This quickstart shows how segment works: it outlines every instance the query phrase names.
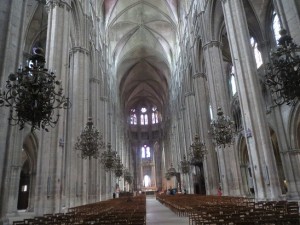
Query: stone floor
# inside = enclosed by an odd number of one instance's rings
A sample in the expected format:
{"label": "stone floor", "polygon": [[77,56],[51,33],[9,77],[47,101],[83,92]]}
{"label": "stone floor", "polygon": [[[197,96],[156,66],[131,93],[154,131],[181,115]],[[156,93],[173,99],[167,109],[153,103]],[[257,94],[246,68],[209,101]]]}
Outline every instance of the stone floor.
{"label": "stone floor", "polygon": [[166,207],[156,200],[154,196],[147,196],[146,201],[146,225],[177,225],[175,224],[182,225],[188,225],[189,221],[188,217],[180,217],[178,216],[168,208]]}

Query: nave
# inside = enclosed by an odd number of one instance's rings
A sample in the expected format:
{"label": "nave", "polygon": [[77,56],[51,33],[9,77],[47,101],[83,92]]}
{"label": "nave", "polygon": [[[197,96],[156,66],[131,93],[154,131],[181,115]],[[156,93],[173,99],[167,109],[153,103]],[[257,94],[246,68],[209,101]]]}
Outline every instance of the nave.
{"label": "nave", "polygon": [[149,225],[162,225],[160,224],[167,225],[188,225],[189,221],[188,217],[180,217],[178,216],[167,207],[159,202],[155,197],[151,196],[147,196],[146,201],[146,224]]}
{"label": "nave", "polygon": [[278,201],[255,201],[249,198],[224,196],[205,196],[190,194],[186,195],[180,194],[174,195],[170,195],[160,194],[162,195],[152,196],[140,195],[135,197],[127,196],[91,204],[70,208],[67,213],[47,214],[43,216],[21,221],[14,221],[12,225],[23,225],[27,224],[34,225],[51,224],[72,225],[70,224],[81,225],[91,224],[106,225],[163,225],[222,225],[295,225],[300,224],[300,218],[298,202]]}

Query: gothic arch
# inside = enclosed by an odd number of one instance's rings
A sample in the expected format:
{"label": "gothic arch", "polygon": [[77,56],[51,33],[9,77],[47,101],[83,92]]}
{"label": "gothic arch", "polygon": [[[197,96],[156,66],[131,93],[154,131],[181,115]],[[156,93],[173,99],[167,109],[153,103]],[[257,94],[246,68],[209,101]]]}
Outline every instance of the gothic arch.
{"label": "gothic arch", "polygon": [[245,8],[245,11],[248,25],[250,36],[253,36],[258,43],[262,43],[264,40],[262,32],[262,26],[258,16],[257,13],[253,7],[253,6],[249,0],[242,1]]}
{"label": "gothic arch", "polygon": [[71,3],[71,7],[72,21],[73,25],[71,30],[71,34],[73,32],[74,39],[74,43],[73,43],[75,47],[78,46],[86,46],[86,38],[85,31],[86,33],[87,24],[85,24],[85,19],[83,16],[83,12],[82,5],[80,4],[78,4],[78,2],[73,0]]}
{"label": "gothic arch", "polygon": [[231,103],[231,110],[232,118],[234,122],[235,130],[235,132],[240,132],[243,128],[242,120],[242,116],[240,106],[239,99],[236,95],[236,97],[234,97]]}
{"label": "gothic arch", "polygon": [[280,152],[277,135],[273,129],[271,127],[270,129],[270,135],[272,143],[273,151],[275,157],[276,163],[279,179],[280,184],[282,193],[285,194],[286,194],[287,191],[286,180],[283,167],[283,163],[281,157]]}
{"label": "gothic arch", "polygon": [[268,44],[271,49],[271,46],[276,46],[276,41],[273,36],[272,21],[273,23],[273,13],[275,9],[274,6],[271,1],[270,1],[268,5],[267,4],[266,14],[264,20],[264,34],[266,38],[266,40],[269,40],[269,42]]}
{"label": "gothic arch", "polygon": [[36,179],[37,168],[38,142],[36,135],[33,133],[29,133],[25,138],[23,144],[21,163],[22,169],[21,169],[19,186],[18,205],[17,209],[25,209],[28,211],[33,211],[34,207]]}
{"label": "gothic arch", "polygon": [[241,133],[238,138],[238,155],[239,159],[240,167],[242,182],[242,190],[240,191],[244,192],[245,195],[250,196],[254,195],[255,193],[255,191],[253,179],[252,168],[249,156],[249,153],[247,148],[246,139]]}
{"label": "gothic arch", "polygon": [[30,10],[32,15],[30,17],[25,33],[25,39],[24,46],[25,58],[29,57],[28,56],[27,54],[31,54],[32,52],[33,47],[41,47],[46,51],[47,26],[47,22],[48,16],[44,5],[40,3],[33,3],[33,9],[27,9]]}
{"label": "gothic arch", "polygon": [[224,18],[221,1],[217,0],[213,0],[215,1],[211,1],[210,5],[209,9],[210,8],[209,18],[208,20],[211,25],[208,30],[208,35],[209,39],[215,40],[219,40],[219,34],[221,29],[222,31],[222,26],[224,26]]}

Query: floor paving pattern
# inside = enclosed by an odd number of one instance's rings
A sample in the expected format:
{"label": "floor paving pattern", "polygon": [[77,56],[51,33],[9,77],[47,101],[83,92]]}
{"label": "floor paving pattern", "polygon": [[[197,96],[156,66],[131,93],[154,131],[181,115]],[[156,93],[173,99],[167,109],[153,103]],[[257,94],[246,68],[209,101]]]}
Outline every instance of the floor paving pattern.
{"label": "floor paving pattern", "polygon": [[146,225],[189,225],[189,218],[187,217],[180,217],[178,216],[168,208],[163,205],[158,201],[156,199],[154,196],[147,196],[146,201]]}

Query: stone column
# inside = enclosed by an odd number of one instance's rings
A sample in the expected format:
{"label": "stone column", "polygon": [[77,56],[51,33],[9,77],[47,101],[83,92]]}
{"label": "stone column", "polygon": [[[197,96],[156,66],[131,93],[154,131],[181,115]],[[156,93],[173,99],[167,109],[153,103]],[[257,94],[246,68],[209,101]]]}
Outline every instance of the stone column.
{"label": "stone column", "polygon": [[[93,55],[91,52],[91,63],[92,63],[91,67],[89,85],[90,94],[89,99],[90,115],[93,120],[94,126],[103,136],[103,142],[105,142],[103,133],[104,129],[104,125],[103,121],[104,121],[103,115],[104,107],[101,100],[102,94],[101,92],[102,76],[103,75],[101,69],[98,65],[99,65],[101,56],[99,51],[97,49],[93,49]],[[91,185],[89,195],[89,202],[93,202],[101,200],[101,189],[102,191],[101,185],[104,179],[102,172],[102,167],[99,160],[92,159],[92,165],[90,165],[90,179],[89,184]],[[99,158],[104,149],[99,149]]]}
{"label": "stone column", "polygon": [[[59,146],[59,141],[64,135],[65,124],[64,123],[66,112],[60,109],[60,116],[58,124],[48,132],[41,132],[39,153],[41,153],[38,163],[37,184],[36,212],[38,216],[45,213],[61,212],[61,187],[63,156],[63,152]],[[61,80],[65,95],[68,95],[67,90],[68,70],[67,66],[68,62],[69,24],[70,10],[70,1],[48,1],[47,4],[49,14],[48,19],[47,39],[46,50],[46,67],[55,71],[56,79]]]}
{"label": "stone column", "polygon": [[[15,0],[9,1],[0,1],[0,49],[3,51],[0,51],[0,87],[4,88],[9,74],[15,72],[21,61],[22,52],[20,49],[23,33],[24,11],[25,13],[26,2]],[[17,201],[13,207],[8,205],[11,194],[8,193],[13,190],[17,191],[12,195],[13,199],[17,199],[18,188],[16,189],[10,187],[11,173],[16,172],[18,164],[12,165],[9,159],[13,151],[16,151],[20,153],[20,149],[15,149],[11,148],[10,140],[11,136],[19,135],[18,127],[16,127],[16,132],[8,123],[9,109],[5,107],[0,107],[0,122],[1,126],[0,135],[1,136],[0,143],[0,206],[0,224],[7,219],[4,218],[7,212],[16,211],[17,205]],[[16,138],[20,140],[20,137]]]}
{"label": "stone column", "polygon": [[[221,49],[221,43],[217,41],[210,41],[203,45],[203,51],[205,62],[206,62],[207,76],[212,109],[214,118],[212,119],[217,120],[217,111],[218,107],[221,107],[225,115],[228,116],[230,115],[229,106],[229,98],[228,85],[227,77],[224,71],[223,64],[223,59]],[[220,174],[220,179],[224,196],[225,195],[240,195],[239,185],[240,181],[239,179],[240,175],[237,163],[239,160],[235,157],[234,150],[234,146],[228,147],[216,147],[218,157]],[[216,191],[214,189],[214,194]]]}
{"label": "stone column", "polygon": [[199,125],[200,131],[199,135],[204,142],[205,140],[206,147],[209,153],[207,154],[203,164],[205,180],[207,194],[213,194],[217,189],[219,185],[219,175],[218,170],[216,153],[213,146],[208,133],[209,129],[210,129],[209,124],[209,110],[208,105],[209,107],[207,88],[207,84],[206,75],[203,73],[195,73],[193,76],[195,87],[195,98],[197,99],[196,103],[197,111],[197,116],[199,116]]}
{"label": "stone column", "polygon": [[252,166],[256,199],[279,199],[281,195],[280,186],[276,164],[269,133],[268,126],[262,102],[262,96],[257,76],[256,66],[253,53],[250,44],[250,38],[244,9],[242,1],[235,1],[221,0],[230,47],[234,65],[236,70],[236,74],[237,88],[239,96],[243,118],[244,130],[250,129],[252,132],[252,137],[248,137],[246,142],[249,153],[250,162]]}
{"label": "stone column", "polygon": [[295,0],[283,1],[281,0],[273,0],[273,4],[275,9],[279,16],[283,28],[287,30],[293,38],[295,42],[299,45],[300,43],[300,7],[299,9],[300,5],[295,2],[299,0]]}
{"label": "stone column", "polygon": [[22,158],[21,160],[22,153],[23,141],[24,139],[22,130],[21,132],[20,132],[18,127],[16,126],[11,129],[12,133],[9,146],[10,146],[9,150],[10,150],[7,163],[8,169],[8,175],[6,179],[5,180],[6,191],[5,192],[7,196],[3,199],[6,199],[7,209],[7,214],[9,215],[13,215],[18,214],[17,211],[18,196],[19,190],[20,179],[20,175],[22,167]]}
{"label": "stone column", "polygon": [[[105,150],[106,150],[107,145],[108,141],[107,137],[107,133],[105,132],[107,125],[105,121],[107,120],[107,98],[103,92],[101,92],[100,98],[99,107],[100,108],[96,109],[100,111],[97,113],[98,119],[97,119],[99,126],[100,131],[103,133],[103,139],[105,143]],[[111,188],[107,189],[106,184],[107,180],[106,179],[106,173],[103,165],[101,163],[99,166],[98,164],[99,176],[98,178],[100,182],[100,188],[101,186],[100,193],[100,200],[106,200],[107,196],[108,195],[106,194],[111,192]],[[105,84],[102,84],[102,90],[104,85]],[[103,152],[104,152],[104,150],[102,150],[100,154]]]}
{"label": "stone column", "polygon": [[[72,102],[72,106],[69,110],[68,125],[68,143],[69,143],[67,151],[67,179],[68,179],[66,191],[68,206],[71,207],[80,204],[85,203],[87,198],[87,180],[89,169],[88,164],[90,163],[88,159],[85,160],[81,159],[81,152],[75,152],[74,147],[77,140],[85,126],[89,116],[88,110],[89,88],[89,77],[86,75],[89,74],[89,50],[79,47],[72,47],[70,54],[70,98]],[[77,184],[77,191],[76,189],[75,181]]]}

